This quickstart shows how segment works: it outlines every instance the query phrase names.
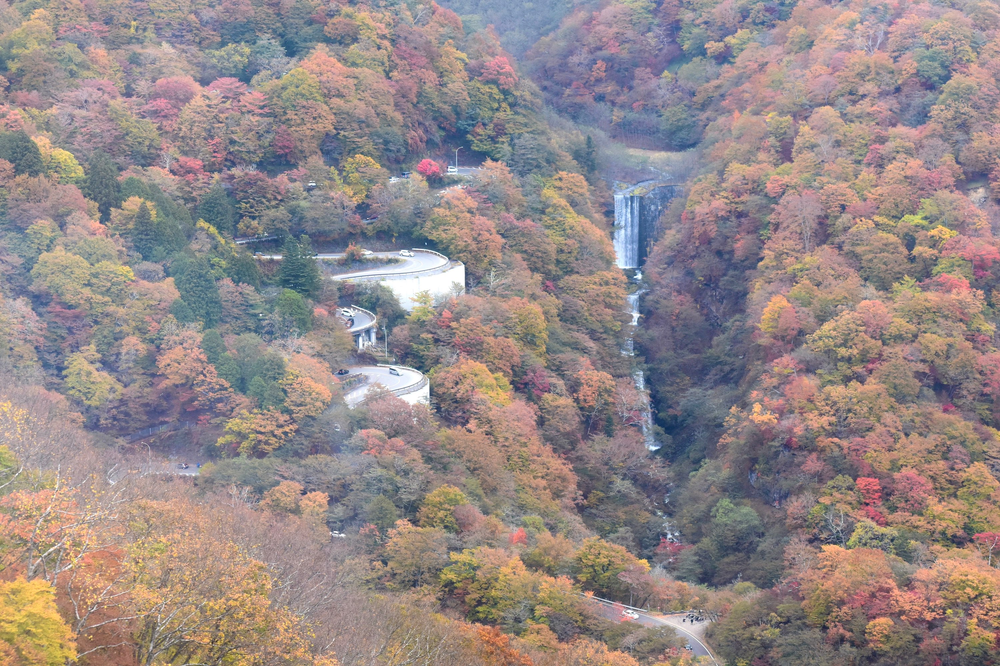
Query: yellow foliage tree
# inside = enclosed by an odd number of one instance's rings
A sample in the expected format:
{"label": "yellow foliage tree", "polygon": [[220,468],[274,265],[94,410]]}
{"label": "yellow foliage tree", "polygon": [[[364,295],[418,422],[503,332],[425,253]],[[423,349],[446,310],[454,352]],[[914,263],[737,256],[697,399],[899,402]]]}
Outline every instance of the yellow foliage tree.
{"label": "yellow foliage tree", "polygon": [[54,588],[42,579],[31,580],[17,579],[9,582],[0,582],[0,663],[21,666],[58,666],[76,658],[76,651],[70,628],[59,615],[56,605]]}

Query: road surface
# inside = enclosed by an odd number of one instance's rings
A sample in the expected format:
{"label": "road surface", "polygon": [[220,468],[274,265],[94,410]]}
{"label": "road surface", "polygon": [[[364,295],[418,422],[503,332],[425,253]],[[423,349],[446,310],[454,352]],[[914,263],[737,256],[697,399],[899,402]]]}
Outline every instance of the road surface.
{"label": "road surface", "polygon": [[354,313],[353,318],[354,322],[353,326],[349,329],[350,333],[355,334],[362,332],[372,326],[376,321],[376,317],[372,314],[362,309],[353,306],[350,308]]}
{"label": "road surface", "polygon": [[[429,271],[448,266],[450,262],[448,258],[437,253],[415,248],[413,252],[415,257],[403,257],[399,255],[398,251],[374,253],[374,258],[397,260],[397,263],[388,264],[375,267],[330,275],[335,279],[350,279],[388,275],[418,273]],[[344,253],[321,253],[316,255],[317,259],[333,262],[343,257]],[[264,259],[282,259],[280,254],[256,255]]]}
{"label": "road surface", "polygon": [[418,371],[400,366],[395,366],[400,372],[399,376],[391,374],[388,366],[365,366],[351,369],[349,374],[341,379],[346,380],[355,375],[363,375],[368,379],[365,383],[349,391],[344,397],[345,401],[350,408],[354,408],[363,401],[367,393],[375,384],[379,384],[394,393],[415,387],[425,381],[424,375]]}
{"label": "road surface", "polygon": [[[668,626],[675,630],[680,637],[688,641],[695,656],[710,658],[713,662],[718,663],[707,646],[704,642],[704,633],[708,623],[707,621],[697,623],[681,622],[686,617],[686,613],[665,615],[646,613],[638,609],[634,609],[639,617],[631,621],[647,627]],[[616,621],[621,621],[620,610],[621,606],[616,607],[595,598],[590,599],[598,605],[600,614],[604,617]]]}
{"label": "road surface", "polygon": [[[419,273],[445,267],[450,263],[448,259],[442,255],[432,252],[414,249],[414,257],[402,257],[396,252],[374,252],[374,258],[385,259],[394,259],[399,262],[376,267],[335,274],[331,276],[335,279],[353,279],[365,277],[376,277],[385,275]],[[342,254],[319,254],[316,258],[336,260],[343,256]]]}

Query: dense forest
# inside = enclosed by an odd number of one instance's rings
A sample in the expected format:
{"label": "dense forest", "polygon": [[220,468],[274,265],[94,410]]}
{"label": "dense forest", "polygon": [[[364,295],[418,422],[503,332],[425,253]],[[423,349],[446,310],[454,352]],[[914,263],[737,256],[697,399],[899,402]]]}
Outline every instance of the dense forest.
{"label": "dense forest", "polygon": [[[0,4],[0,663],[15,665],[238,665],[675,666],[705,662],[672,627],[630,621],[621,604],[664,612],[693,610],[712,619],[705,641],[728,666],[869,665],[986,666],[1000,662],[1000,192],[1000,5],[985,0],[962,3],[662,1],[312,0],[26,0]],[[465,265],[465,293],[419,298],[409,311],[384,284],[334,281],[315,250],[347,250],[343,262],[366,263],[364,248],[394,250],[425,246]],[[639,274],[618,270],[611,241],[615,179],[631,179],[651,162],[671,165],[678,194],[657,224],[662,232]],[[342,370],[390,359],[429,378],[429,406],[377,389],[351,410]],[[340,314],[353,305],[378,315],[378,352],[357,347]],[[641,326],[630,327],[625,297],[641,290]],[[650,396],[656,420],[648,448],[640,424]],[[644,370],[651,396],[635,385],[634,371]],[[621,353],[635,334],[637,357]]]}

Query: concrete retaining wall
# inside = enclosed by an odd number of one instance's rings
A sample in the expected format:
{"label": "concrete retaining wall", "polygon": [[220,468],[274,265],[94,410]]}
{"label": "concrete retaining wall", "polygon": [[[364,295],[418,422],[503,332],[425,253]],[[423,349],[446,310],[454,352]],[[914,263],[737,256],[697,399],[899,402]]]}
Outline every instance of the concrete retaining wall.
{"label": "concrete retaining wall", "polygon": [[429,382],[425,380],[420,387],[408,391],[410,392],[396,392],[395,395],[411,405],[421,404],[430,405],[430,397]]}
{"label": "concrete retaining wall", "polygon": [[[333,278],[355,283],[372,282],[379,282],[391,289],[404,309],[411,312],[416,305],[415,298],[421,291],[427,291],[436,302],[447,299],[457,293],[461,294],[465,292],[465,265],[459,261],[450,261],[446,265],[430,270],[408,273],[386,274],[353,278]],[[417,250],[421,252],[432,252],[428,250]]]}

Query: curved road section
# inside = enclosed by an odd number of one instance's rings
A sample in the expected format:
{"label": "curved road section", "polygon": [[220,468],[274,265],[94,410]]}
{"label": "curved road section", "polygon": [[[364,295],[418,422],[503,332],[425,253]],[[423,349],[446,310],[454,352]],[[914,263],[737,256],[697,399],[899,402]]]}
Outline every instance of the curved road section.
{"label": "curved road section", "polygon": [[358,334],[366,330],[375,324],[377,319],[375,315],[368,311],[355,306],[351,306],[353,313],[352,318],[354,322],[349,331],[351,334]]}
{"label": "curved road section", "polygon": [[350,324],[348,331],[352,336],[358,351],[376,343],[376,330],[377,318],[375,314],[352,304],[349,308],[337,308],[337,315],[346,323]]}
{"label": "curved road section", "polygon": [[[376,278],[388,275],[421,273],[447,267],[451,261],[446,257],[438,253],[414,248],[412,257],[402,257],[397,251],[387,252],[375,252],[371,258],[386,260],[397,260],[396,263],[389,263],[372,268],[332,274],[332,279],[345,280],[370,277]],[[344,253],[322,253],[314,255],[318,260],[336,261],[345,257]],[[281,254],[258,254],[258,258],[277,260],[283,259]]]}
{"label": "curved road section", "polygon": [[[377,278],[387,275],[420,273],[440,269],[449,265],[449,259],[443,255],[425,250],[413,249],[413,257],[401,257],[398,252],[375,252],[372,258],[384,260],[397,260],[397,262],[375,267],[331,275],[332,278],[340,280],[350,280],[369,277]],[[345,256],[341,253],[317,254],[317,259],[326,260],[338,260]]]}
{"label": "curved road section", "polygon": [[[363,376],[363,382],[346,393],[344,397],[347,406],[352,409],[362,402],[370,390],[377,385],[382,386],[398,396],[404,395],[422,388],[427,381],[426,377],[419,371],[402,366],[367,366],[352,368],[344,380],[348,381],[352,377]],[[390,373],[390,368],[396,369],[399,374]]]}
{"label": "curved road section", "polygon": [[[414,248],[405,252],[414,256],[403,256],[398,251],[370,253],[367,258],[377,261],[381,260],[387,262],[382,265],[331,273],[327,277],[334,280],[356,283],[380,282],[392,291],[404,309],[411,311],[416,307],[418,295],[426,291],[433,299],[441,299],[457,293],[464,293],[466,278],[464,265],[461,261],[453,260],[437,252],[425,249]],[[323,253],[315,256],[319,259],[329,261],[328,268],[335,272],[339,267],[332,263],[342,258],[344,253]],[[281,260],[281,254],[258,254],[261,259]]]}
{"label": "curved road section", "polygon": [[700,657],[708,657],[713,663],[719,664],[704,641],[704,633],[708,623],[704,621],[696,623],[681,622],[686,617],[686,613],[681,613],[665,615],[655,614],[641,609],[621,605],[617,606],[612,602],[594,597],[587,598],[598,605],[600,614],[607,619],[615,621],[623,621],[617,609],[626,608],[635,611],[638,617],[632,621],[646,627],[669,626],[681,637],[687,640],[694,655]]}

